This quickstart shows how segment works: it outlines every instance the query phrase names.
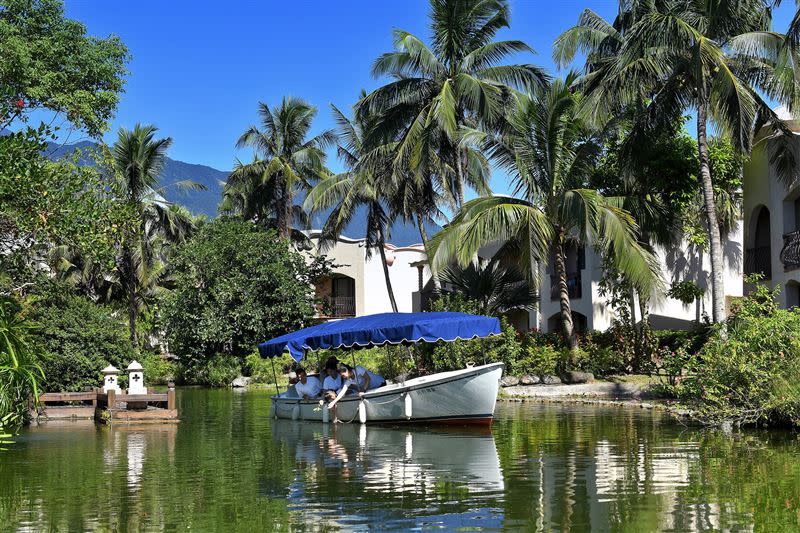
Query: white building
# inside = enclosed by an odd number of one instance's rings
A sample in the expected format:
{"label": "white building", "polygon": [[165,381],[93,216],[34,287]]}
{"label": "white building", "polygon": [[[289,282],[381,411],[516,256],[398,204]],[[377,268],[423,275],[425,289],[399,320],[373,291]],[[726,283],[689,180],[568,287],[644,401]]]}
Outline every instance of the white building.
{"label": "white building", "polygon": [[[743,179],[744,217],[744,270],[746,274],[760,273],[772,287],[780,286],[779,304],[783,307],[800,306],[800,178],[800,172],[796,173],[794,181],[788,186],[782,182],[769,162],[770,144],[759,142],[745,167]],[[795,136],[792,141],[795,160],[800,166],[800,122],[793,120],[785,110],[779,108],[776,112],[785,120]]]}
{"label": "white building", "polygon": [[[331,319],[367,315],[392,311],[380,254],[376,249],[368,260],[365,240],[340,237],[332,247],[325,251],[325,255],[336,265],[331,276],[318,283],[316,290],[317,297],[323,302],[319,310],[320,318]],[[424,266],[425,252],[422,244],[403,247],[386,244],[385,248],[390,280],[399,312],[411,312],[419,309],[418,295],[419,287],[427,284],[431,277],[428,267]],[[309,234],[312,246],[311,254],[317,254],[320,232],[316,230]]]}

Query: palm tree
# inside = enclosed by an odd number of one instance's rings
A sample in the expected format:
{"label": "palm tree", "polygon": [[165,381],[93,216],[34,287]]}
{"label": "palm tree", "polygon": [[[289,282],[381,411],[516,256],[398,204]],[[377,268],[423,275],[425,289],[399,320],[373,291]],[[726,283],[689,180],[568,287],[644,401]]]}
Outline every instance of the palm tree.
{"label": "palm tree", "polygon": [[454,258],[461,264],[468,264],[481,247],[491,242],[511,241],[519,252],[519,260],[538,273],[537,264],[552,256],[558,286],[563,332],[573,354],[578,350],[578,344],[573,325],[566,269],[566,247],[572,241],[592,246],[604,253],[616,269],[623,273],[640,292],[648,294],[659,284],[659,269],[654,257],[638,243],[638,228],[630,214],[620,207],[625,199],[605,196],[586,186],[599,152],[599,143],[580,117],[580,96],[571,92],[570,87],[575,78],[571,75],[566,81],[554,80],[546,90],[530,97],[522,97],[518,109],[510,114],[507,127],[500,138],[486,140],[494,159],[512,176],[516,197],[496,196],[475,199],[464,204],[448,227],[433,238],[434,262],[443,264]]}
{"label": "palm tree", "polygon": [[236,144],[238,148],[250,147],[255,151],[256,159],[248,164],[237,163],[236,167],[227,180],[224,191],[226,202],[222,207],[253,220],[271,220],[279,235],[285,238],[290,238],[293,220],[299,214],[293,201],[298,193],[309,189],[325,171],[325,149],[335,141],[333,133],[328,130],[307,140],[317,108],[300,99],[285,96],[279,106],[272,108],[263,103],[258,104],[261,127],[252,126],[243,133]]}
{"label": "palm tree", "polygon": [[[724,321],[723,252],[709,157],[709,126],[715,128],[745,155],[751,151],[755,131],[768,124],[776,135],[786,134],[786,130],[756,89],[774,98],[794,104],[798,88],[794,74],[796,62],[785,46],[786,37],[770,31],[771,2],[764,0],[738,0],[703,2],[653,2],[642,0],[624,3],[613,25],[589,10],[582,13],[577,26],[567,31],[556,41],[555,59],[562,64],[571,61],[579,49],[587,55],[586,74],[580,85],[591,102],[586,108],[591,115],[604,116],[618,112],[622,106],[648,102],[648,109],[642,120],[646,127],[656,126],[683,112],[694,109],[696,118],[699,169],[710,248],[713,307],[713,321]],[[785,177],[795,163],[784,142],[770,156]]]}
{"label": "palm tree", "polygon": [[[137,225],[127,231],[121,249],[118,270],[119,284],[127,302],[130,337],[134,344],[138,343],[136,324],[137,318],[143,304],[142,287],[148,286],[160,267],[156,264],[160,259],[163,263],[164,243],[175,243],[184,241],[195,226],[187,211],[167,202],[156,187],[168,149],[172,142],[170,138],[156,139],[157,127],[137,124],[133,130],[120,129],[112,150],[115,168],[123,187],[126,201],[136,214]],[[199,189],[204,187],[190,181],[176,182],[179,187]]]}
{"label": "palm tree", "polygon": [[456,264],[450,265],[442,270],[441,275],[442,282],[447,284],[449,290],[462,294],[465,298],[478,303],[478,313],[493,316],[499,316],[515,310],[532,310],[535,306],[537,297],[529,278],[516,266],[506,266],[496,257],[487,262],[471,262],[466,267]]}
{"label": "palm tree", "polygon": [[357,122],[351,121],[337,107],[332,105],[333,114],[338,126],[338,136],[337,153],[347,168],[347,172],[327,177],[318,183],[308,194],[304,203],[305,209],[311,213],[333,208],[327,219],[322,232],[321,245],[323,249],[334,243],[348,225],[356,211],[361,208],[366,208],[365,242],[366,258],[370,258],[373,250],[378,250],[381,258],[386,286],[393,312],[398,311],[387,264],[385,250],[386,238],[393,219],[388,207],[386,199],[391,197],[391,161],[385,156],[381,163],[373,159],[369,167],[363,166],[356,170],[366,151],[364,133],[370,126],[368,119],[363,118]]}

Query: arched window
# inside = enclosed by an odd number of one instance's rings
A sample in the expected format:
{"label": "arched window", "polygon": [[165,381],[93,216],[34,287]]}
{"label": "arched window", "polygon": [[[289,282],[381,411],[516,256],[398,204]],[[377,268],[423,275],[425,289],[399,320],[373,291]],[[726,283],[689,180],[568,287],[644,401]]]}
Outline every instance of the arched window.
{"label": "arched window", "polygon": [[744,274],[760,274],[766,279],[771,279],[771,240],[770,213],[768,208],[762,205],[757,207],[753,211],[755,222],[751,236],[751,246],[747,248],[745,253]]}

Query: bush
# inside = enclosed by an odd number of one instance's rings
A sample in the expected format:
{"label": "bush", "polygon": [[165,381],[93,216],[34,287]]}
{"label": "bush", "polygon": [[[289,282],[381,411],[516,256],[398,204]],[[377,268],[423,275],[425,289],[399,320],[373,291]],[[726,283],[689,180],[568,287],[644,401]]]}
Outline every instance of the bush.
{"label": "bush", "polygon": [[193,239],[178,249],[173,264],[174,288],[163,298],[162,320],[170,348],[179,358],[184,379],[191,383],[206,383],[214,373],[216,383],[232,368],[234,358],[241,363],[259,342],[304,327],[313,316],[313,289],[308,268],[302,256],[291,250],[287,242],[249,222],[219,219],[204,226]]}
{"label": "bush", "polygon": [[129,338],[125,324],[115,317],[112,309],[92,302],[84,297],[74,294],[66,285],[53,283],[39,289],[32,303],[29,316],[33,324],[32,342],[45,376],[45,389],[49,391],[80,391],[87,387],[101,386],[102,380],[101,370],[110,363],[123,370],[136,356],[136,352]]}
{"label": "bush", "polygon": [[30,325],[21,312],[21,307],[16,300],[0,296],[0,447],[3,443],[4,432],[14,430],[28,419],[28,396],[36,395],[43,377],[41,368],[36,364],[36,357],[29,341]]}
{"label": "bush", "polygon": [[[562,359],[562,351],[549,344],[529,341],[523,345],[520,356],[508,369],[508,374],[513,375],[552,375],[556,373],[559,363]],[[535,335],[527,334],[525,339],[530,339],[535,338]]]}
{"label": "bush", "polygon": [[175,381],[177,374],[177,366],[174,362],[164,358],[160,353],[149,352],[142,355],[141,363],[144,369],[145,380],[147,384],[162,385],[166,384],[171,381]]}
{"label": "bush", "polygon": [[776,293],[759,284],[754,293],[742,300],[726,324],[726,338],[718,328],[693,362],[693,374],[683,380],[677,391],[680,398],[693,404],[701,420],[712,424],[727,420],[738,424],[769,423],[800,425],[800,335],[800,311],[778,309],[775,299]]}
{"label": "bush", "polygon": [[240,375],[242,366],[239,358],[228,354],[217,354],[215,357],[207,358],[202,366],[194,365],[190,366],[186,366],[180,363],[177,366],[178,379],[182,383],[201,385],[211,387],[226,387],[230,385],[234,379]]}

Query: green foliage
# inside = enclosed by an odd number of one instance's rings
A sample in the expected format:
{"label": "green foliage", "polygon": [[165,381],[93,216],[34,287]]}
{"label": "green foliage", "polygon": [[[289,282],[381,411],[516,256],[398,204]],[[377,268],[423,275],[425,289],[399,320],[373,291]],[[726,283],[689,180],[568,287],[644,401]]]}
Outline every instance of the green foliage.
{"label": "green foliage", "polygon": [[181,382],[202,385],[212,387],[227,387],[241,372],[241,362],[240,358],[229,354],[216,354],[215,356],[207,358],[202,366],[197,365],[189,366],[182,364],[178,364],[178,375]]}
{"label": "green foliage", "polygon": [[36,274],[34,266],[39,258],[44,257],[56,246],[66,246],[75,250],[88,261],[100,264],[107,270],[113,269],[116,244],[120,242],[124,229],[134,221],[134,214],[119,202],[121,191],[118,183],[109,177],[108,167],[102,153],[86,154],[96,160],[98,166],[79,166],[79,154],[53,163],[42,155],[49,133],[45,127],[36,130],[30,129],[0,137],[0,245],[14,252],[0,255],[0,269],[5,279],[0,280],[0,285],[15,288],[32,281]]}
{"label": "green foliage", "polygon": [[4,0],[0,12],[0,48],[3,60],[0,64],[0,86],[3,90],[0,102],[0,127],[6,127],[16,118],[24,119],[29,110],[44,109],[63,114],[73,125],[88,132],[92,136],[98,136],[104,132],[117,106],[124,85],[125,65],[129,58],[127,49],[116,35],[103,39],[87,35],[85,26],[79,22],[65,18],[62,0]]}
{"label": "green foliage", "polygon": [[204,226],[194,238],[177,249],[172,265],[173,287],[164,297],[161,307],[162,321],[171,350],[179,357],[182,378],[191,383],[208,381],[204,368],[208,363],[227,368],[229,359],[222,363],[214,363],[220,353],[243,360],[259,342],[305,326],[313,315],[313,289],[309,282],[307,267],[301,255],[290,250],[286,241],[250,222],[220,219]]}
{"label": "green foliage", "polygon": [[[43,377],[42,370],[36,362],[35,352],[29,341],[31,326],[29,322],[21,313],[21,307],[16,301],[3,297],[0,301],[0,433],[14,429],[27,420],[28,412],[28,400],[31,395],[38,401],[39,387]],[[0,445],[4,437],[0,434]]]}
{"label": "green foliage", "polygon": [[111,308],[97,304],[80,295],[76,295],[64,284],[51,283],[37,289],[31,300],[29,317],[33,324],[32,342],[40,358],[40,363],[46,377],[45,388],[49,391],[79,391],[86,387],[96,387],[102,383],[101,370],[110,363],[123,370],[137,355],[127,335],[124,324]]}
{"label": "green foliage", "polygon": [[140,362],[144,370],[145,381],[147,385],[164,385],[171,381],[174,382],[177,375],[177,366],[174,361],[168,360],[158,353],[148,352],[141,356]]}
{"label": "green foliage", "polygon": [[749,424],[767,422],[800,425],[800,338],[797,334],[800,329],[800,311],[779,309],[775,299],[778,289],[771,291],[764,285],[758,284],[752,294],[742,299],[727,323],[725,337],[718,330],[703,348],[690,369],[693,373],[682,381],[677,390],[680,398],[692,404],[701,420],[712,424],[728,420],[741,424]]}
{"label": "green foliage", "polygon": [[689,280],[685,280],[680,282],[673,282],[666,294],[668,297],[676,299],[687,305],[691,304],[704,296],[705,290],[699,287],[694,281]]}

